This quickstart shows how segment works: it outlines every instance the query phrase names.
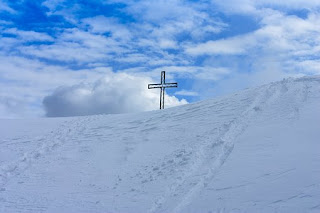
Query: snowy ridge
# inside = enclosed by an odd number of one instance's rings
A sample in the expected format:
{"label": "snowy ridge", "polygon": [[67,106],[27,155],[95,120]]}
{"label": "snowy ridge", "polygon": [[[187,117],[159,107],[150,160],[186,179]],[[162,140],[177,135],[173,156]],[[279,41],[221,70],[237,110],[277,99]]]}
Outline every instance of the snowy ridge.
{"label": "snowy ridge", "polygon": [[[196,157],[195,162],[189,170],[188,174],[177,182],[175,186],[170,186],[169,193],[162,195],[160,199],[156,201],[156,205],[152,207],[151,212],[157,212],[163,204],[165,200],[170,200],[170,202],[174,202],[176,206],[172,212],[180,212],[183,207],[191,203],[194,197],[207,185],[219,168],[226,160],[233,149],[235,139],[245,130],[248,125],[248,122],[252,121],[267,105],[274,104],[273,101],[280,97],[284,93],[288,91],[287,85],[288,79],[281,82],[269,85],[265,87],[261,87],[259,92],[251,104],[236,118],[229,123],[224,125],[224,131],[215,139],[209,138],[197,152],[198,156]],[[300,103],[306,100],[307,96],[306,85],[303,90],[299,90],[297,96],[302,99],[296,101]],[[189,191],[181,191],[180,194],[183,198],[179,201],[175,201],[174,197],[178,196],[176,191],[180,191],[178,188],[187,189]],[[194,178],[196,170],[201,169],[202,173]],[[190,187],[185,187],[190,185],[190,178],[195,184]],[[214,156],[214,158],[210,158],[210,156]],[[297,106],[294,110],[298,109]]]}
{"label": "snowy ridge", "polygon": [[[49,134],[16,137],[1,135],[2,153],[13,153],[0,158],[0,212],[196,212],[305,212],[320,211],[320,157],[317,150],[320,146],[317,140],[320,135],[317,125],[320,121],[320,77],[305,77],[297,79],[287,79],[253,89],[249,89],[224,97],[164,110],[136,114],[118,115],[102,115],[70,118],[59,121],[58,128],[50,130]],[[49,119],[38,123],[45,126]],[[30,126],[30,132],[34,131]]]}

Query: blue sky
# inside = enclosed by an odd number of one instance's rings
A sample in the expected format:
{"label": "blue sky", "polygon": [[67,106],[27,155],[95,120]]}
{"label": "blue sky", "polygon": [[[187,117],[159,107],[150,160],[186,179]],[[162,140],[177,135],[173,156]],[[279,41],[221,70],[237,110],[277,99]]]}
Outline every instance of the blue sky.
{"label": "blue sky", "polygon": [[146,90],[148,83],[156,83],[160,81],[160,70],[167,70],[167,81],[177,81],[180,88],[167,90],[167,99],[166,106],[174,106],[201,100],[233,92],[245,88],[289,77],[319,74],[320,30],[320,1],[286,0],[282,1],[270,0],[219,0],[205,1],[159,0],[155,1],[149,0],[72,1],[60,0],[33,1],[29,0],[11,1],[0,0],[0,89],[0,117],[7,118],[83,115],[87,114],[132,112],[158,109],[159,91]]}

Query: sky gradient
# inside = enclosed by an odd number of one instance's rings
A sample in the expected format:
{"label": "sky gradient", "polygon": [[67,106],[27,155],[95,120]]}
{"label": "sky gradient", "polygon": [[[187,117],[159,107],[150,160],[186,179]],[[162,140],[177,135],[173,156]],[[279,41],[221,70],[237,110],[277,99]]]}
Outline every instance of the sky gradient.
{"label": "sky gradient", "polygon": [[166,106],[174,106],[197,101],[229,93],[245,88],[289,77],[320,74],[320,2],[316,0],[286,0],[282,1],[270,0],[214,0],[210,1],[150,0],[135,1],[131,0],[90,1],[72,0],[58,0],[34,1],[30,0],[10,1],[0,0],[0,118],[12,118],[84,115],[88,114],[133,112],[157,109],[159,105],[159,91],[147,89],[147,83],[158,83],[160,79],[160,71],[165,69],[167,81],[178,82],[179,88],[167,90]]}

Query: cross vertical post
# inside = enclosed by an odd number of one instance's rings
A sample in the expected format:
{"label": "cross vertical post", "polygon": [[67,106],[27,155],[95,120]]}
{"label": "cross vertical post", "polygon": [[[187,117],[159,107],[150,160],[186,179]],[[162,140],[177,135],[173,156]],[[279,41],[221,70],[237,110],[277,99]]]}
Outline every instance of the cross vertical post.
{"label": "cross vertical post", "polygon": [[148,89],[160,88],[160,110],[163,109],[164,109],[164,100],[165,88],[169,88],[176,87],[179,85],[176,83],[165,83],[165,71],[162,71],[161,74],[161,83],[159,84],[148,84]]}
{"label": "cross vertical post", "polygon": [[[166,88],[162,87],[160,89],[160,109],[164,109],[164,93],[165,89]],[[161,74],[161,85],[165,84],[165,71],[162,71]]]}

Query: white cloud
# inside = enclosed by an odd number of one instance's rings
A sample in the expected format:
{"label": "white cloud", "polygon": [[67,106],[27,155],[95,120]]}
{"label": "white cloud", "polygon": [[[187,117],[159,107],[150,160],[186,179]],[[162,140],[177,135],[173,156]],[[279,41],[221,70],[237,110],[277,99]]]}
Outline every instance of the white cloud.
{"label": "white cloud", "polygon": [[310,9],[319,8],[320,6],[320,2],[317,0],[307,0],[309,1],[301,0],[288,0],[284,1],[274,0],[253,0],[251,1],[256,7],[258,6],[262,7],[273,6],[279,6],[288,8],[293,9]]}
{"label": "white cloud", "polygon": [[80,20],[86,25],[90,26],[90,28],[91,32],[96,33],[104,33],[109,32],[114,39],[124,40],[127,41],[133,38],[132,37],[132,36],[128,26],[123,25],[119,23],[117,19],[113,18],[109,18],[102,16],[95,16],[97,17],[88,18]]}
{"label": "white cloud", "polygon": [[222,39],[214,41],[210,41],[200,44],[193,46],[187,46],[186,49],[186,53],[192,55],[201,55],[206,54],[210,55],[211,54],[220,55],[231,54],[229,55],[236,54],[244,54],[252,41],[248,36],[237,36],[232,38],[226,39]]}
{"label": "white cloud", "polygon": [[[246,79],[252,79],[261,82],[257,76],[261,73],[261,79],[276,79],[276,76],[285,76],[289,74],[319,74],[320,28],[319,0],[306,1],[298,0],[279,1],[275,0],[215,0],[209,1],[157,0],[111,0],[98,2],[104,4],[121,3],[120,12],[134,18],[125,20],[120,17],[111,17],[95,14],[91,17],[79,18],[81,13],[85,8],[84,4],[71,3],[65,0],[46,0],[41,4],[49,9],[46,9],[48,16],[54,15],[69,22],[73,28],[59,28],[60,24],[52,28],[51,34],[22,30],[7,20],[0,20],[0,30],[5,33],[0,37],[0,83],[1,111],[11,115],[40,115],[44,113],[36,107],[45,95],[52,93],[54,88],[63,85],[75,85],[84,90],[68,89],[70,93],[77,92],[88,99],[91,93],[86,95],[80,92],[86,91],[90,86],[81,86],[80,82],[92,82],[103,75],[113,75],[111,67],[118,72],[125,72],[131,75],[139,73],[159,80],[159,71],[166,70],[168,81],[177,79],[191,83],[186,87],[199,94],[199,99],[203,98],[208,90],[225,78],[234,79],[233,86],[244,83],[251,85]],[[229,12],[254,20],[258,29],[245,34],[236,34],[231,37],[223,37],[233,31],[234,24],[231,17],[230,26],[222,20],[228,20]],[[5,4],[0,0],[0,6],[4,12],[15,12]],[[291,9],[296,10],[304,9],[302,19],[295,12],[289,13]],[[180,94],[191,95],[190,91],[182,90]],[[229,85],[225,87],[221,86],[221,90],[228,90]],[[251,72],[248,74],[239,74],[239,72]],[[8,100],[8,94],[13,94]],[[269,71],[276,68],[276,72]],[[222,33],[227,29],[226,34]]]}
{"label": "white cloud", "polygon": [[175,92],[175,95],[190,96],[199,96],[199,94],[198,93],[194,91],[181,90],[177,92]]}
{"label": "white cloud", "polygon": [[[148,83],[152,82],[150,78],[142,77],[138,77],[122,73],[113,73],[91,84],[78,84],[73,86],[61,87],[56,90],[50,95],[44,98],[43,103],[46,111],[46,115],[51,117],[60,116],[67,116],[88,115],[106,113],[120,113],[135,112],[158,109],[159,105],[159,90],[148,90],[147,87]],[[184,100],[179,100],[175,97],[166,95],[165,100],[165,107],[170,107],[188,103]]]}
{"label": "white cloud", "polygon": [[215,18],[204,10],[211,6],[209,4],[200,2],[193,3],[189,1],[174,0],[170,1],[166,0],[155,1],[143,0],[143,1],[127,3],[126,11],[133,16],[143,24],[135,25],[135,27],[141,38],[156,41],[156,45],[163,40],[167,40],[175,43],[178,45],[181,40],[181,35],[185,34],[192,37],[193,40],[201,40],[208,36],[221,32],[227,25],[220,20]]}
{"label": "white cloud", "polygon": [[293,60],[289,61],[288,62],[290,66],[289,68],[298,70],[299,71],[304,70],[302,71],[306,74],[313,75],[320,75],[320,60],[310,60],[306,59],[306,60],[297,61]]}
{"label": "white cloud", "polygon": [[[184,19],[183,17],[187,14],[189,15],[187,19],[199,13],[196,9],[189,5],[184,1],[178,0],[163,0],[155,1],[143,0],[138,3],[134,1],[129,3],[129,8],[128,6],[127,11],[136,16],[145,20],[157,23],[170,20]],[[196,7],[196,4],[192,5]]]}
{"label": "white cloud", "polygon": [[41,102],[44,96],[45,96],[59,86],[64,85],[71,85],[85,81],[93,81],[111,72],[111,68],[98,67],[87,69],[83,69],[75,71],[63,66],[54,65],[56,66],[46,64],[35,59],[29,59],[22,57],[12,56],[8,56],[0,54],[0,106],[0,117],[12,118],[17,117],[39,117],[45,115],[41,106]]}
{"label": "white cloud", "polygon": [[218,6],[221,12],[222,11],[227,13],[238,14],[253,14],[258,16],[262,15],[261,11],[266,8],[277,8],[281,7],[285,9],[293,10],[295,9],[299,10],[303,9],[312,10],[318,9],[320,6],[320,2],[317,0],[287,0],[283,1],[277,0],[227,0],[229,1],[221,0],[212,0],[213,4]]}
{"label": "white cloud", "polygon": [[281,63],[275,59],[271,57],[272,58],[265,58],[258,60],[254,66],[254,72],[235,72],[226,78],[216,82],[213,86],[208,86],[205,90],[202,86],[200,91],[202,96],[201,98],[210,98],[230,94],[246,88],[251,88],[272,82],[282,80],[283,78],[294,77],[300,77],[304,74],[294,73],[288,73],[283,70]]}
{"label": "white cloud", "polygon": [[19,112],[24,111],[27,106],[23,101],[7,95],[1,95],[0,93],[0,118],[17,118],[20,116],[16,113]]}
{"label": "white cloud", "polygon": [[47,7],[48,9],[52,10],[56,10],[58,6],[65,2],[67,0],[47,0],[43,2],[42,5]]}
{"label": "white cloud", "polygon": [[12,25],[14,23],[10,21],[0,20],[0,26]]}
{"label": "white cloud", "polygon": [[11,13],[15,13],[17,12],[5,3],[6,2],[0,1],[0,12],[5,11]]}
{"label": "white cloud", "polygon": [[177,49],[178,47],[176,41],[167,39],[161,39],[159,43],[159,46],[164,49]]}
{"label": "white cloud", "polygon": [[74,28],[72,29],[67,29],[57,38],[53,44],[43,44],[39,45],[21,46],[17,48],[24,54],[41,58],[52,60],[52,59],[64,62],[75,62],[80,64],[85,63],[95,63],[103,60],[110,59],[114,53],[124,53],[128,51],[123,47],[118,42],[111,38],[105,37],[101,35],[95,34],[78,29]]}
{"label": "white cloud", "polygon": [[222,78],[231,72],[230,71],[230,70],[226,68],[222,67],[218,67],[202,66],[204,67],[196,66],[163,66],[153,70],[153,77],[157,77],[157,76],[161,70],[165,70],[168,71],[168,76],[170,79],[170,76],[174,76],[178,78],[188,79],[189,78],[196,80],[209,80],[216,81]]}
{"label": "white cloud", "polygon": [[245,14],[252,13],[256,13],[257,10],[256,9],[254,2],[254,0],[227,0],[229,1],[221,0],[212,0],[212,2],[213,4],[218,6],[221,11],[228,13],[247,13]]}
{"label": "white cloud", "polygon": [[[315,63],[310,63],[310,60],[318,60],[318,56],[320,53],[320,40],[319,36],[320,30],[320,14],[311,12],[305,20],[296,16],[289,16],[277,11],[269,10],[266,16],[261,21],[261,28],[249,33],[218,40],[209,41],[195,45],[185,45],[185,52],[193,56],[206,55],[218,56],[221,55],[241,55],[252,58],[254,60],[272,55],[282,61],[282,68],[287,71],[292,72],[298,71],[297,69],[299,66],[299,72],[310,73],[310,69],[315,71]],[[298,65],[300,61],[305,67]]]}
{"label": "white cloud", "polygon": [[65,20],[70,23],[77,24],[78,22],[78,20],[75,14],[79,11],[80,7],[80,5],[76,3],[72,2],[71,4],[65,4],[69,1],[67,0],[47,0],[43,2],[42,1],[42,6],[44,6],[48,8],[48,11],[45,13],[49,16],[53,16],[52,15],[56,16],[60,16],[64,18],[64,20]]}
{"label": "white cloud", "polygon": [[32,41],[53,41],[53,38],[45,33],[41,33],[33,31],[29,31],[19,30],[15,28],[10,28],[2,31],[5,33],[10,34],[17,36],[20,40],[22,40],[23,42]]}
{"label": "white cloud", "polygon": [[[19,39],[14,39],[6,37],[0,38],[4,48],[17,54],[22,54],[29,57],[59,61],[63,63],[70,63],[78,65],[103,63],[108,67],[108,62],[125,63],[144,63],[149,66],[187,65],[193,63],[182,53],[181,38],[185,35],[192,36],[193,39],[200,40],[207,36],[218,33],[223,29],[226,25],[212,17],[203,10],[204,5],[177,0],[173,1],[155,1],[151,3],[148,1],[142,1],[138,3],[133,1],[127,1],[123,2],[127,6],[122,10],[129,13],[129,15],[137,16],[138,21],[134,23],[121,24],[116,17],[106,17],[101,15],[78,20],[75,16],[77,9],[82,6],[74,4],[72,8],[66,8],[67,5],[65,0],[47,0],[41,4],[49,9],[48,15],[61,15],[66,19],[72,19],[71,22],[77,27],[59,30],[54,38],[45,34],[29,31],[21,31],[17,29],[7,29],[7,31],[18,35]],[[25,45],[18,43],[32,41],[50,41],[52,42],[39,45],[38,43]],[[177,54],[171,54],[167,52],[171,50],[177,51]]]}

